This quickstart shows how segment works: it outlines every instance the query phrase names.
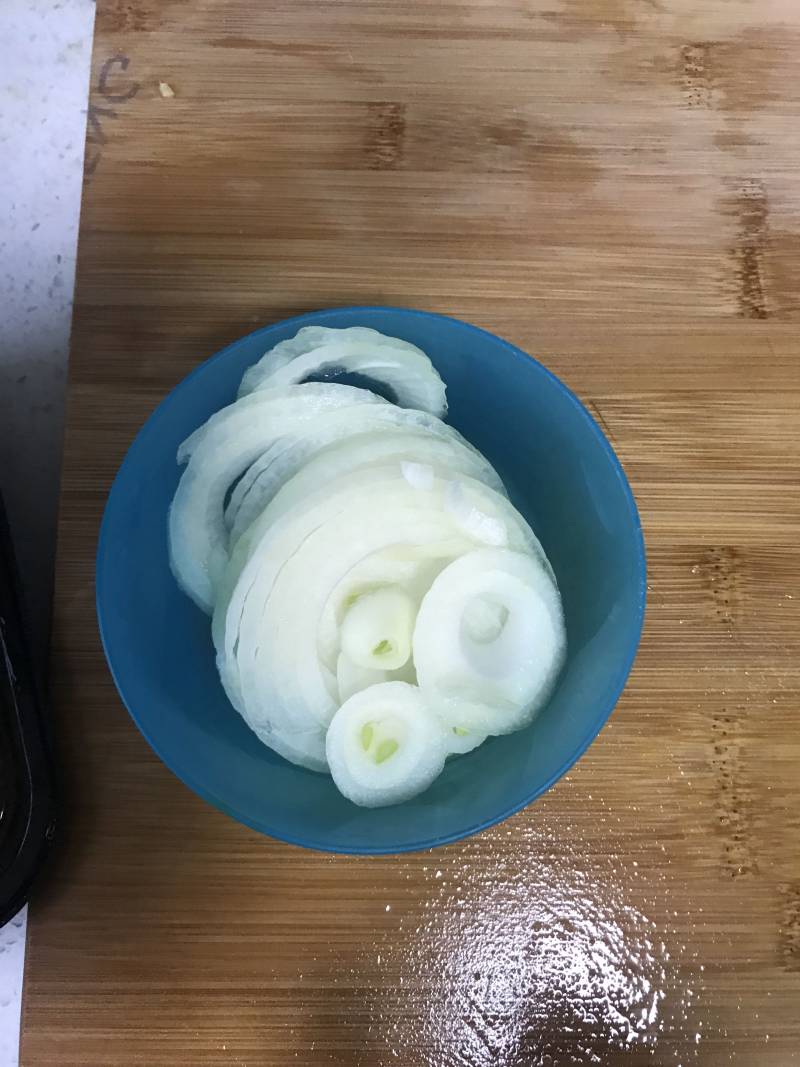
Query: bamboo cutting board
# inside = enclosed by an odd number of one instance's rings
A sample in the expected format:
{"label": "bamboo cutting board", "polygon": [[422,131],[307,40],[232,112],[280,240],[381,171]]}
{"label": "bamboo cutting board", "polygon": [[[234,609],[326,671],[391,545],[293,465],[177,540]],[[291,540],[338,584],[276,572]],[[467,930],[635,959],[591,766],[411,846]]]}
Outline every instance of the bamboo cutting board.
{"label": "bamboo cutting board", "polygon": [[[22,1054],[24,1067],[374,1065],[465,1067],[581,1064],[782,1067],[800,1060],[800,582],[800,305],[800,9],[793,0],[279,0],[99,0],[58,557],[53,692],[70,807],[63,860],[32,912]],[[112,476],[135,432],[165,392],[217,348],[256,326],[317,307],[384,302],[449,312],[497,332],[539,356],[588,402],[625,464],[641,509],[649,549],[649,612],[638,662],[611,724],[567,778],[531,809],[475,839],[428,854],[369,860],[312,854],[262,838],[204,805],[157,761],[122,709],[102,658],[93,611],[93,560],[99,519]]]}

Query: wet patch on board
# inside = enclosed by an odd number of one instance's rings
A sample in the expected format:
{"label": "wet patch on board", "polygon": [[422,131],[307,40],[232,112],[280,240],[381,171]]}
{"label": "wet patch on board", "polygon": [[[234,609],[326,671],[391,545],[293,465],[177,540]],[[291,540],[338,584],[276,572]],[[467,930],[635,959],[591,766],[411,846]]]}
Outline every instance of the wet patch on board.
{"label": "wet patch on board", "polygon": [[[370,1066],[398,1061],[450,1067],[554,1067],[559,1064],[604,1064],[612,1053],[626,1056],[626,1062],[651,1062],[664,1049],[681,1047],[685,1064],[700,1057],[709,1026],[698,1019],[695,1005],[704,988],[702,972],[688,946],[680,944],[663,868],[653,859],[624,864],[609,847],[597,852],[588,841],[575,841],[560,828],[538,818],[534,824],[499,827],[465,843],[451,856],[433,850],[423,871],[429,889],[414,928],[396,930],[377,948],[377,961],[396,988],[395,1003],[370,1002]],[[636,903],[630,898],[630,883],[636,885]]]}

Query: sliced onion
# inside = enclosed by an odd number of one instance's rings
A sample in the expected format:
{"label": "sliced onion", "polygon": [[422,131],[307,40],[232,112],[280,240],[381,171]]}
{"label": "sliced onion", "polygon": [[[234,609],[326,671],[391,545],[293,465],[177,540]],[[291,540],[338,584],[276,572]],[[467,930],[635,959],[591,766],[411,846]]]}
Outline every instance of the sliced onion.
{"label": "sliced onion", "polygon": [[445,508],[464,532],[475,540],[489,545],[502,547],[508,543],[508,533],[503,522],[495,516],[482,511],[471,498],[462,481],[454,480],[449,483],[445,497]]}
{"label": "sliced onion", "polygon": [[[263,508],[258,516],[232,546],[229,562],[223,575],[216,583],[217,601],[217,614],[221,603],[224,609],[243,567],[266,532],[283,514],[308,502],[309,507],[327,503],[332,505],[338,493],[347,493],[360,486],[364,488],[387,477],[394,479],[398,470],[391,463],[371,465],[333,478],[328,460],[321,456],[319,466],[313,468],[310,462],[285,484],[269,505]],[[480,487],[487,490],[491,503],[485,506],[494,508],[506,524],[514,527],[516,541],[512,547],[521,547],[520,538],[536,550],[541,552],[541,547],[524,520],[503,495],[487,486]],[[442,508],[441,495],[426,501],[421,495],[407,498],[420,506]],[[478,472],[482,478],[497,478],[491,469],[480,468]],[[411,488],[405,480],[399,488],[406,491]],[[462,456],[455,465],[466,464],[466,458]],[[389,449],[396,448],[395,442],[387,441]],[[353,412],[350,417],[356,418],[361,414]],[[377,453],[384,446],[375,445]],[[342,466],[339,456],[336,469]],[[476,483],[471,479],[466,479],[472,486]]]}
{"label": "sliced onion", "polygon": [[[238,401],[211,418],[182,444],[177,459],[186,465],[169,516],[170,559],[177,581],[204,610],[213,609],[212,631],[220,677],[232,703],[261,740],[284,758],[315,771],[329,771],[345,796],[366,807],[397,803],[426,789],[449,756],[469,752],[488,737],[524,727],[550,697],[565,654],[564,619],[553,572],[535,535],[507,498],[499,476],[483,456],[436,416],[445,410],[444,385],[425,354],[411,344],[362,327],[344,330],[310,327],[278,345],[244,375]],[[364,390],[338,384],[306,382],[313,375],[339,371],[363,374],[394,389],[403,410]]]}
{"label": "sliced onion", "polygon": [[363,327],[340,329],[309,327],[299,331],[289,344],[278,345],[245,373],[240,389],[240,396],[259,389],[278,387],[300,383],[312,376],[335,370],[345,373],[358,373],[390,388],[394,392],[398,406],[427,411],[442,417],[447,409],[444,384],[426,354],[414,345]]}
{"label": "sliced onion", "polygon": [[[332,586],[336,584],[342,571],[377,549],[392,544],[395,536],[429,542],[446,540],[452,530],[439,514],[426,515],[413,507],[401,508],[386,498],[384,510],[391,515],[391,524],[355,532],[351,514],[341,513],[311,533],[287,559],[281,551],[257,550],[242,573],[228,609],[224,645],[227,657],[234,656],[247,718],[269,714],[271,708],[280,707],[284,726],[295,730],[315,724],[327,725],[336,709],[336,686],[331,684],[330,672],[318,657],[316,635],[319,620]],[[330,546],[348,537],[347,550],[332,556]]]}
{"label": "sliced onion", "polygon": [[180,447],[177,461],[189,462],[182,476],[169,513],[169,544],[172,569],[181,588],[206,612],[212,612],[216,584],[228,560],[227,535],[224,520],[224,501],[231,485],[259,455],[263,453],[280,437],[322,417],[325,412],[337,409],[355,409],[361,406],[390,406],[369,392],[342,385],[308,385],[247,396],[214,415]]}
{"label": "sliced onion", "polygon": [[463,726],[449,726],[443,722],[445,734],[445,745],[448,755],[465,755],[481,745],[486,739],[488,735],[480,730],[468,729]]}
{"label": "sliced onion", "polygon": [[349,660],[364,668],[387,671],[400,669],[408,660],[411,654],[411,642],[416,606],[411,596],[398,585],[388,585],[356,597],[347,610],[341,625],[341,650]]}
{"label": "sliced onion", "polygon": [[[242,568],[266,531],[279,517],[292,508],[300,508],[306,497],[314,506],[318,501],[334,500],[336,495],[358,485],[368,486],[385,477],[395,479],[396,469],[390,462],[377,462],[352,469],[345,477],[343,468],[356,463],[360,450],[351,451],[346,442],[342,442],[342,451],[319,457],[316,466],[310,461],[292,478],[284,484],[269,505],[263,508],[237,540],[232,540],[231,561],[218,593],[224,599],[230,592]],[[486,519],[502,524],[509,547],[517,549],[525,548],[545,559],[543,549],[527,523],[503,494],[495,488],[496,473],[488,466],[478,466],[474,476],[461,477],[462,492],[469,495],[472,507]],[[426,499],[421,495],[407,498],[419,506],[444,510],[452,524],[454,536],[470,543],[482,543],[484,534],[481,527],[472,527],[445,504],[450,490],[448,482],[439,481],[439,494]],[[398,441],[387,436],[386,444],[380,443],[380,434],[369,440],[374,443],[376,456],[388,460],[398,453]],[[470,457],[460,452],[453,462],[454,467],[469,467]],[[362,412],[355,412],[349,415],[354,420],[360,420]],[[432,445],[426,453],[430,458],[437,453]],[[410,487],[406,479],[399,489],[405,491]]]}
{"label": "sliced onion", "polygon": [[[340,485],[322,493],[313,506],[306,504],[271,525],[267,510],[257,523],[264,526],[236,580],[231,597],[218,605],[212,630],[221,653],[223,677],[234,658],[246,714],[257,717],[280,705],[288,727],[296,729],[329,722],[335,708],[336,684],[332,670],[319,658],[316,636],[329,596],[349,571],[372,554],[401,544],[424,549],[431,557],[453,558],[469,548],[469,544],[441,506],[445,489],[441,482],[431,494],[413,491],[401,477],[373,472],[374,484],[363,484],[357,471],[345,495]],[[517,523],[509,526],[518,547],[524,547],[532,534],[505,498],[476,483],[470,483],[488,509],[493,505]],[[238,568],[238,545],[229,569]]]}
{"label": "sliced onion", "polygon": [[448,726],[492,734],[507,733],[527,725],[549,698],[566,652],[564,623],[559,594],[540,560],[521,553],[497,549],[482,549],[461,556],[440,573],[423,599],[417,617],[413,642],[414,660],[421,689],[435,695],[435,710]]}
{"label": "sliced onion", "polygon": [[450,427],[425,412],[407,411],[385,404],[362,409],[325,413],[314,423],[299,425],[291,436],[287,435],[255,461],[233,490],[226,512],[226,524],[230,532],[230,546],[235,544],[282,487],[318,459],[319,463],[306,472],[304,485],[313,485],[318,478],[322,484],[353,468],[393,457],[448,465],[454,474],[466,474],[481,481],[504,494],[502,482],[487,460]]}
{"label": "sliced onion", "polygon": [[[372,487],[386,484],[386,472],[372,471],[368,476],[358,474],[339,479],[335,485],[321,487],[299,507],[275,516],[270,508],[259,518],[250,540],[243,538],[236,547],[221,583],[212,623],[212,630],[220,676],[233,704],[251,724],[260,724],[279,715],[278,729],[306,729],[318,723],[326,725],[335,709],[336,683],[333,674],[338,647],[336,638],[327,665],[318,660],[314,631],[311,635],[313,662],[306,663],[305,674],[313,668],[315,678],[322,687],[322,710],[317,716],[309,715],[307,707],[301,715],[292,715],[274,688],[261,701],[243,694],[240,665],[241,632],[247,632],[251,641],[252,655],[256,658],[266,623],[254,605],[256,596],[269,597],[274,582],[286,564],[314,533],[337,520],[346,528],[348,515],[359,516],[366,511],[365,495],[370,495]],[[401,577],[409,571],[407,565],[391,570],[392,577]],[[295,610],[303,604],[306,594],[302,588]],[[249,600],[251,609],[245,622],[244,613]],[[399,484],[396,476],[388,485]],[[409,497],[417,496],[407,489]]]}
{"label": "sliced onion", "polygon": [[[446,544],[438,543],[428,546],[392,546],[366,557],[349,570],[336,584],[326,602],[319,622],[317,634],[317,653],[321,663],[331,668],[336,659],[341,645],[341,627],[347,610],[357,598],[386,586],[399,585],[412,600],[416,611],[423,596],[438,573],[459,554],[473,546],[465,539],[458,538]],[[410,677],[403,675],[399,680],[416,681],[412,663]]]}
{"label": "sliced onion", "polygon": [[324,773],[329,771],[325,744],[326,740],[325,731],[317,729],[292,733],[288,732],[280,732],[266,728],[254,728],[255,735],[267,746],[288,761],[311,770]]}
{"label": "sliced onion", "polygon": [[393,671],[377,670],[359,667],[347,658],[344,654],[340,653],[337,660],[337,669],[336,673],[338,693],[338,699],[340,704],[362,690],[385,681],[400,681],[416,686],[416,674],[413,664],[413,660],[409,659],[403,666]]}
{"label": "sliced onion", "polygon": [[405,460],[401,462],[401,470],[405,479],[412,487],[421,491],[429,491],[433,488],[435,472],[433,466],[428,463],[423,463]]}
{"label": "sliced onion", "polygon": [[240,395],[252,391],[251,385],[255,386],[263,377],[285,366],[297,358],[330,342],[333,337],[350,337],[363,340],[372,339],[377,347],[386,342],[392,345],[406,346],[416,351],[421,351],[409,343],[396,338],[392,338],[366,327],[353,327],[342,329],[318,326],[303,327],[292,337],[277,344],[245,372],[240,387]]}
{"label": "sliced onion", "polygon": [[401,682],[386,682],[361,691],[345,702],[334,716],[327,734],[326,749],[330,771],[339,790],[356,804],[368,807],[379,807],[407,800],[425,790],[442,770],[446,754],[443,730],[436,717],[431,714],[419,689]]}
{"label": "sliced onion", "polygon": [[[313,491],[296,495],[291,480],[237,542],[218,586],[214,618],[214,631],[218,636],[218,625],[224,615],[242,572],[257,548],[273,561],[283,562],[311,532],[327,520],[349,509],[367,512],[367,496],[376,486],[404,493],[403,499],[411,506],[435,508],[436,502],[413,492],[405,482],[400,480],[398,466],[390,463],[352,472],[317,484]],[[392,560],[364,578],[363,587],[349,589],[343,596],[348,597],[411,575],[415,570],[416,547],[396,546],[398,550]],[[363,521],[368,522],[375,516],[369,510]],[[452,529],[452,525],[447,519],[445,528]],[[286,501],[293,502],[293,506],[287,506]]]}
{"label": "sliced onion", "polygon": [[362,667],[350,660],[344,653],[340,653],[337,660],[337,685],[339,702],[343,703],[353,695],[371,686],[387,681],[389,676],[386,670]]}

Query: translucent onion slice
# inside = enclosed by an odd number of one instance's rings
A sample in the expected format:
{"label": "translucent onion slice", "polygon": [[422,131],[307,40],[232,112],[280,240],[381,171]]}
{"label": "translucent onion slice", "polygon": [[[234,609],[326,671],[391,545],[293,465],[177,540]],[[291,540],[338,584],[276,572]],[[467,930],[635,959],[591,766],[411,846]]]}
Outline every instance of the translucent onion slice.
{"label": "translucent onion slice", "polygon": [[413,665],[413,661],[409,659],[401,668],[393,671],[375,670],[359,667],[351,662],[344,654],[340,653],[337,660],[337,669],[336,673],[339,703],[342,703],[357,692],[385,681],[401,681],[416,686],[416,673]]}
{"label": "translucent onion slice", "polygon": [[540,559],[522,553],[498,549],[481,549],[461,556],[441,572],[422,601],[414,630],[413,653],[420,687],[431,694],[432,704],[447,726],[492,734],[507,733],[527,725],[548,699],[562,665],[566,643],[563,614],[557,588]]}
{"label": "translucent onion slice", "polygon": [[[358,465],[361,447],[340,442],[341,450],[326,456],[320,454],[316,466],[310,461],[304,465],[298,461],[299,470],[295,476],[285,483],[269,504],[260,510],[258,516],[236,540],[231,541],[230,559],[223,577],[216,582],[217,606],[221,603],[224,609],[243,567],[268,528],[276,523],[278,518],[293,507],[298,508],[306,496],[313,504],[336,493],[346,491],[355,484],[366,484],[382,476],[382,472],[394,477],[395,469],[387,463],[385,473],[381,464],[370,465],[361,472],[352,469],[345,477],[343,472],[353,464]],[[385,443],[378,434],[360,439],[360,446],[373,448],[375,456],[387,459],[397,456],[403,447],[394,435],[386,435]],[[501,513],[506,516],[505,521],[527,531],[532,547],[542,550],[526,523],[498,489],[490,495],[496,509],[502,503]],[[481,461],[474,473],[493,490],[499,479],[487,461]],[[465,452],[452,443],[458,455],[452,461],[453,467],[465,469],[471,465],[472,452]],[[443,462],[450,453],[447,449],[437,452],[438,445],[424,444],[415,440],[429,457],[440,454]],[[343,413],[353,422],[361,422],[361,411],[347,411]],[[420,500],[420,504],[431,506],[433,502]],[[406,478],[403,490],[411,488]],[[401,412],[390,408],[398,414],[422,414]],[[383,413],[385,409],[381,407],[374,410]]]}
{"label": "translucent onion slice", "polygon": [[418,462],[448,464],[454,475],[466,474],[481,481],[504,494],[502,483],[490,463],[453,429],[427,413],[404,410],[386,404],[353,411],[331,412],[323,416],[314,424],[299,425],[294,434],[285,437],[255,461],[233,490],[226,512],[226,525],[230,532],[230,547],[236,543],[285,483],[300,473],[315,460],[321,461],[305,477],[305,485],[313,485],[315,478],[329,480],[353,468],[395,457],[400,461],[416,457]]}
{"label": "translucent onion slice", "polygon": [[329,772],[325,744],[325,731],[317,729],[294,732],[278,732],[272,729],[253,727],[254,732],[260,741],[288,761],[314,771],[324,773]]}
{"label": "translucent onion slice", "polygon": [[424,463],[408,461],[401,461],[401,470],[406,481],[414,488],[423,491],[429,491],[433,488],[434,480],[434,468],[428,463]]}
{"label": "translucent onion slice", "polygon": [[[240,572],[223,618],[214,619],[215,643],[222,642],[221,674],[236,668],[246,716],[257,719],[279,705],[289,727],[304,728],[315,722],[326,724],[335,710],[336,680],[318,654],[317,633],[327,600],[348,572],[372,554],[396,546],[424,547],[430,554],[453,558],[470,546],[443,508],[444,486],[440,482],[430,494],[412,490],[400,475],[367,487],[354,482],[346,499],[335,487],[312,508],[305,505],[272,526],[266,511],[259,521],[267,526]],[[536,538],[506,499],[477,483],[471,483],[488,511],[493,506],[507,517],[514,548],[527,548]]]}
{"label": "translucent onion slice", "polygon": [[[459,537],[449,545],[447,553],[443,554],[444,545],[438,543],[432,546],[393,546],[366,557],[341,578],[329,596],[320,619],[317,637],[317,651],[321,662],[332,668],[340,649],[342,623],[348,609],[359,597],[386,586],[398,585],[411,597],[416,611],[423,596],[438,573],[459,554],[472,548],[470,541]],[[416,681],[415,675],[401,680]]]}
{"label": "translucent onion slice", "polygon": [[178,452],[178,463],[189,462],[182,476],[169,513],[169,542],[171,566],[181,588],[207,613],[212,612],[216,584],[228,560],[228,539],[224,521],[224,501],[231,485],[257,457],[266,451],[278,438],[322,417],[330,410],[354,410],[362,406],[390,407],[384,401],[367,391],[346,386],[309,384],[247,396],[219,412],[182,444]]}
{"label": "translucent onion slice", "polygon": [[445,507],[463,531],[475,540],[493,546],[502,547],[507,544],[507,531],[503,522],[496,517],[483,511],[475,502],[461,481],[454,480],[449,483],[445,497]]}
{"label": "translucent onion slice", "polygon": [[334,716],[327,734],[326,749],[330,771],[339,790],[354,803],[367,807],[378,807],[402,802],[424,791],[442,771],[446,754],[443,730],[436,717],[431,713],[419,688],[400,682],[386,682],[361,691],[345,702]]}
{"label": "translucent onion slice", "polygon": [[[356,443],[341,442],[339,448],[300,465],[298,472],[286,482],[237,539],[231,538],[231,562],[217,593],[224,598],[229,595],[242,568],[266,531],[286,511],[301,506],[305,497],[314,502],[322,495],[344,491],[358,479],[371,482],[383,474],[394,477],[396,470],[388,461],[403,452],[403,446],[394,436],[386,435],[385,443],[377,433]],[[471,508],[481,514],[482,520],[504,525],[503,537],[512,549],[526,547],[545,561],[543,549],[527,523],[507,499],[494,470],[482,457],[473,473],[466,470],[472,463],[470,454],[457,450],[457,457],[448,462],[448,472],[461,469],[460,492],[469,499]],[[433,482],[444,489],[444,495],[426,500],[420,495],[417,501],[419,506],[435,506],[446,511],[457,536],[481,543],[485,538],[483,525],[464,523],[463,517],[447,505],[451,489],[437,463],[433,470],[441,479]],[[439,457],[443,466],[450,452],[419,442],[429,458]],[[362,445],[366,451],[367,444],[374,449],[375,464],[358,464]],[[362,422],[363,411],[343,413],[354,422]],[[406,475],[402,489],[413,488]],[[374,414],[383,414],[385,408],[378,408]],[[420,494],[434,490],[418,490]]]}
{"label": "translucent onion slice", "polygon": [[[242,572],[256,548],[267,551],[266,537],[272,547],[271,560],[282,560],[298,548],[304,538],[325,521],[348,509],[363,509],[372,490],[388,485],[404,494],[403,499],[420,507],[435,508],[441,498],[431,499],[412,491],[406,482],[400,480],[398,465],[389,463],[343,474],[334,480],[317,481],[313,488],[301,494],[296,493],[291,480],[237,542],[218,587],[213,626],[216,645],[221,638],[219,628]],[[397,545],[391,560],[387,557],[369,574],[362,575],[361,584],[344,592],[343,597],[358,595],[378,586],[410,578],[416,571],[416,549]],[[452,526],[448,519],[446,528],[451,530]],[[373,517],[371,513],[363,521],[368,521]]]}
{"label": "translucent onion slice", "polygon": [[355,598],[346,611],[341,626],[341,650],[349,660],[363,668],[386,671],[399,669],[407,662],[411,654],[411,641],[416,611],[416,605],[410,595],[397,585],[390,585],[373,590]]}
{"label": "translucent onion slice", "polygon": [[[298,713],[290,700],[283,701],[274,686],[258,684],[256,667],[268,660],[267,624],[256,605],[259,595],[266,602],[275,580],[290,559],[301,550],[311,535],[322,529],[334,529],[336,538],[328,546],[327,556],[332,557],[331,546],[337,546],[332,561],[347,557],[343,563],[334,562],[334,571],[347,573],[353,565],[343,547],[356,552],[356,563],[371,550],[360,551],[357,545],[359,532],[381,536],[380,547],[385,547],[386,530],[368,530],[373,506],[398,507],[403,490],[410,505],[409,527],[414,530],[420,513],[412,504],[421,498],[396,474],[390,477],[384,469],[342,477],[334,485],[321,487],[299,507],[273,518],[270,508],[259,518],[252,543],[239,542],[222,580],[212,622],[212,631],[220,677],[232,703],[251,725],[290,730],[306,729],[320,723],[327,726],[338,698],[334,668],[339,643],[335,637],[332,661],[320,662],[316,645],[316,621],[306,643],[307,661],[300,673],[305,677],[313,672],[315,683],[320,686],[316,717],[304,705]],[[243,686],[241,663],[247,647],[254,662],[244,661],[257,677],[246,694]],[[451,531],[453,525],[429,506],[434,515],[434,536],[440,538]],[[302,585],[294,610],[298,610],[310,594],[317,592],[311,579]],[[392,579],[409,574],[407,562],[399,561],[391,570]],[[249,601],[250,610],[245,620],[245,606]],[[424,538],[428,529],[424,524],[421,533]]]}
{"label": "translucent onion slice", "polygon": [[377,684],[387,681],[389,676],[386,670],[366,668],[353,663],[344,653],[340,653],[337,660],[337,685],[339,702],[343,703],[356,693]]}
{"label": "translucent onion slice", "polygon": [[445,745],[448,755],[462,755],[467,754],[482,744],[486,739],[488,735],[478,730],[466,728],[462,726],[449,726],[443,722],[445,733]]}
{"label": "translucent onion slice", "polygon": [[[391,512],[392,527],[357,530],[347,513],[338,516],[310,535],[288,559],[280,554],[256,553],[243,573],[239,584],[249,587],[241,600],[235,592],[228,614],[229,624],[225,628],[225,657],[235,665],[245,718],[256,721],[280,708],[281,726],[295,730],[329,723],[338,703],[335,681],[331,684],[330,671],[317,655],[316,633],[319,619],[332,586],[337,583],[340,573],[354,561],[391,542],[392,537],[429,542],[446,540],[451,530],[437,514],[426,515],[414,507],[400,508],[395,505]],[[346,536],[347,552],[334,557],[329,548]],[[258,572],[251,586],[251,565]],[[390,511],[388,498],[384,510]]]}
{"label": "translucent onion slice", "polygon": [[406,346],[415,351],[421,351],[410,343],[384,335],[368,327],[352,327],[341,329],[318,326],[303,327],[292,337],[277,344],[244,374],[240,388],[241,394],[251,391],[250,383],[259,381],[264,375],[284,367],[298,357],[329,343],[335,336],[341,340],[347,338],[365,341],[371,339],[376,347],[386,343],[392,346]]}
{"label": "translucent onion slice", "polygon": [[340,329],[312,327],[300,330],[288,348],[286,342],[269,352],[245,373],[240,388],[240,396],[256,390],[302,383],[312,376],[335,371],[360,374],[388,387],[394,392],[398,406],[423,410],[439,416],[444,415],[447,408],[444,383],[424,352],[412,344],[363,327]]}

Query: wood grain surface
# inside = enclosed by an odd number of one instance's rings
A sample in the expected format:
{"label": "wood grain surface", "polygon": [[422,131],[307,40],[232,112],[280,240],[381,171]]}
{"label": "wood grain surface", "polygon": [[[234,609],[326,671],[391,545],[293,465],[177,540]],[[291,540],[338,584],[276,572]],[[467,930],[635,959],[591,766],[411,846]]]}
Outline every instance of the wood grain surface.
{"label": "wood grain surface", "polygon": [[[375,1065],[466,1067],[582,1064],[780,1067],[800,1061],[800,561],[800,8],[794,0],[288,0],[99,0],[59,541],[53,692],[70,807],[61,864],[32,910],[22,1052],[24,1067]],[[589,403],[625,464],[641,509],[649,551],[649,606],[641,654],[612,722],[572,773],[531,809],[478,838],[439,851],[396,859],[331,858],[265,840],[204,805],[160,764],[123,711],[102,658],[93,609],[93,562],[98,524],[110,481],[134,433],[165,392],[205,357],[254,326],[309,309],[355,303],[390,303],[446,311],[499,333],[539,356]]]}

